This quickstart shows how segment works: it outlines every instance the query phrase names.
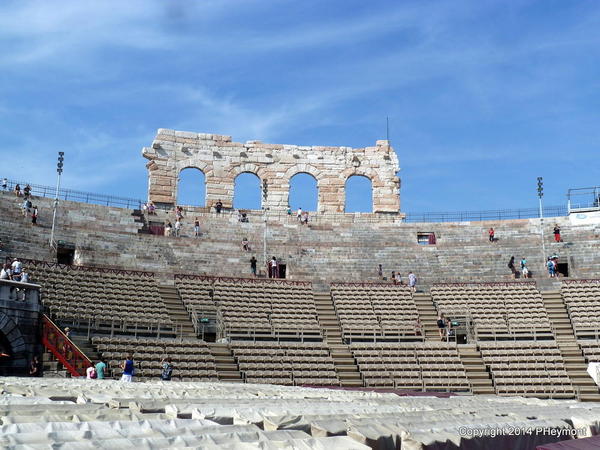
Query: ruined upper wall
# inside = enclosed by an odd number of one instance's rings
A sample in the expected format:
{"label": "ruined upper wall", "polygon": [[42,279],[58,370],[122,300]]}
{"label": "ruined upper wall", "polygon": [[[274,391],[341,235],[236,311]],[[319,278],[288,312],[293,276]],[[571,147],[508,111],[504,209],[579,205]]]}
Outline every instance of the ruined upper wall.
{"label": "ruined upper wall", "polygon": [[232,142],[230,136],[159,129],[156,137],[151,146],[143,148],[142,155],[148,159],[149,185],[148,199],[156,203],[172,205],[176,203],[179,172],[186,168],[198,168],[205,174],[206,190],[206,206],[212,206],[220,199],[226,208],[233,205],[234,181],[237,175],[246,172],[254,173],[268,184],[268,194],[265,206],[273,210],[286,209],[288,205],[290,178],[299,173],[308,173],[315,177],[318,187],[318,212],[343,212],[345,201],[345,183],[349,176],[356,175],[366,176],[371,180],[373,192],[373,212],[399,213],[400,207],[399,189],[400,181],[396,174],[399,170],[398,158],[387,140],[378,140],[375,146],[363,148],[285,145],[262,143],[258,141],[249,141],[245,143]]}

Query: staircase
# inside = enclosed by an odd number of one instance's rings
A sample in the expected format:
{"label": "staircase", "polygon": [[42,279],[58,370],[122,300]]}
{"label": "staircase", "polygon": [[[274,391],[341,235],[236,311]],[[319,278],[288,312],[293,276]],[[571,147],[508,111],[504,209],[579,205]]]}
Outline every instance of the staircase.
{"label": "staircase", "polygon": [[587,372],[587,364],[580,347],[577,343],[575,334],[560,292],[557,290],[550,290],[542,292],[543,301],[554,329],[556,340],[562,357],[564,361],[566,370],[581,401],[600,401],[600,392],[597,385]]}
{"label": "staircase", "polygon": [[329,345],[330,353],[334,361],[336,371],[341,383],[341,386],[346,387],[362,387],[364,386],[362,378],[353,356],[347,345]]}
{"label": "staircase", "polygon": [[164,303],[168,313],[174,325],[176,334],[181,337],[186,338],[196,338],[196,334],[188,312],[183,303],[176,288],[172,286],[161,284],[158,288],[161,297]]}
{"label": "staircase", "polygon": [[480,352],[474,344],[466,344],[457,346],[460,358],[465,368],[467,376],[471,384],[473,394],[495,394],[495,390],[492,381],[491,376],[483,362]]}
{"label": "staircase", "polygon": [[314,298],[317,310],[318,319],[321,329],[325,330],[327,343],[331,345],[342,344],[342,332],[340,323],[335,311],[330,290],[325,291],[314,292]]}
{"label": "staircase", "polygon": [[437,312],[433,303],[431,295],[427,293],[419,293],[413,293],[413,298],[416,304],[425,339],[436,340],[440,340],[437,325]]}
{"label": "staircase", "polygon": [[216,368],[219,380],[226,382],[236,382],[241,383],[243,382],[241,374],[232,353],[227,344],[214,343],[210,343],[209,348],[215,359]]}
{"label": "staircase", "polygon": [[568,340],[574,340],[574,333],[565,305],[564,305],[560,291],[554,290],[542,291],[542,299],[553,327],[555,335],[557,341]]}
{"label": "staircase", "polygon": [[587,371],[587,364],[580,348],[573,336],[572,340],[566,339],[557,342],[564,362],[567,373],[573,384],[573,386],[578,394],[579,400],[584,401],[592,401],[596,402],[600,401],[600,395],[598,387]]}

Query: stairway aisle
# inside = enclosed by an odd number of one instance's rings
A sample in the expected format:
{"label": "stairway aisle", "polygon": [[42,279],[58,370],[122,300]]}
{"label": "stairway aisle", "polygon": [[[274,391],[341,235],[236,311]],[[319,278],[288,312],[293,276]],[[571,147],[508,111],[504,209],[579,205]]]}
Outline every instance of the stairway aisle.
{"label": "stairway aisle", "polygon": [[235,382],[242,383],[242,378],[240,370],[239,372],[239,367],[230,349],[227,344],[215,343],[208,343],[211,354],[214,356],[219,381],[230,382]]}
{"label": "stairway aisle", "polygon": [[341,383],[342,387],[363,387],[364,385],[362,378],[355,360],[348,346],[346,345],[329,345],[330,353],[334,361],[336,371]]}
{"label": "stairway aisle", "polygon": [[585,401],[600,401],[600,391],[598,387],[587,371],[587,363],[584,357],[581,349],[577,343],[576,336],[561,294],[558,290],[542,291],[542,297],[556,336],[556,340],[565,364],[566,371],[579,395],[580,400]]}
{"label": "stairway aisle", "polygon": [[458,352],[465,369],[474,394],[495,394],[495,389],[490,375],[484,363],[480,353],[475,344],[467,344],[457,346]]}
{"label": "stairway aisle", "polygon": [[439,334],[437,326],[437,312],[433,303],[431,295],[428,293],[420,293],[413,293],[413,298],[416,304],[421,324],[424,331],[425,339],[434,340],[439,340]]}
{"label": "stairway aisle", "polygon": [[189,314],[184,305],[175,286],[161,284],[158,288],[161,297],[164,303],[168,313],[176,329],[176,333],[178,337],[187,338],[196,338],[196,334]]}
{"label": "stairway aisle", "polygon": [[316,306],[319,324],[322,329],[325,330],[327,343],[331,345],[342,344],[342,332],[340,323],[334,308],[333,301],[329,287],[327,291],[315,291],[313,295]]}

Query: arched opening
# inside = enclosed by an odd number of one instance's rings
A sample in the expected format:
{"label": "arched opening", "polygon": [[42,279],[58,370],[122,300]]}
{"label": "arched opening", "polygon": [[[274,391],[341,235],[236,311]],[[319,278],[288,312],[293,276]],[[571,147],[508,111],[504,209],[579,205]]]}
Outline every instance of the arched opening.
{"label": "arched opening", "polygon": [[345,189],[345,212],[373,212],[372,191],[372,185],[371,181],[368,177],[360,175],[352,175],[346,180]]}
{"label": "arched opening", "polygon": [[200,169],[194,168],[186,168],[181,171],[179,175],[177,195],[177,204],[181,205],[202,207],[206,206],[206,192],[205,175]]}
{"label": "arched opening", "polygon": [[236,209],[252,209],[257,210],[261,209],[261,180],[255,173],[245,172],[240,174],[235,178],[234,187],[234,194],[233,207]]}
{"label": "arched opening", "polygon": [[294,210],[301,208],[306,211],[318,211],[318,186],[315,177],[307,173],[299,173],[290,178],[290,183],[289,198],[288,202],[291,209]]}

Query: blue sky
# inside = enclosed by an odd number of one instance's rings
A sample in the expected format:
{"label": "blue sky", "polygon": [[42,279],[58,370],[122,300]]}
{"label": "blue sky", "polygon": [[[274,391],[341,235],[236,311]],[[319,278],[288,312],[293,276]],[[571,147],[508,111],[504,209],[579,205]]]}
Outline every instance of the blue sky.
{"label": "blue sky", "polygon": [[[146,170],[140,152],[160,127],[232,135],[234,139],[305,145],[367,146],[385,137],[385,117],[390,116],[390,138],[400,160],[402,210],[410,212],[474,210],[536,206],[535,178],[543,175],[547,204],[563,204],[567,188],[600,185],[598,154],[600,143],[600,1],[584,1],[354,1],[221,0],[194,2],[185,0],[69,1],[58,2],[2,0],[0,8],[0,175],[54,185],[56,151],[66,151],[64,185],[75,189],[137,197],[146,196]],[[357,194],[354,207],[364,207],[364,198]]]}

